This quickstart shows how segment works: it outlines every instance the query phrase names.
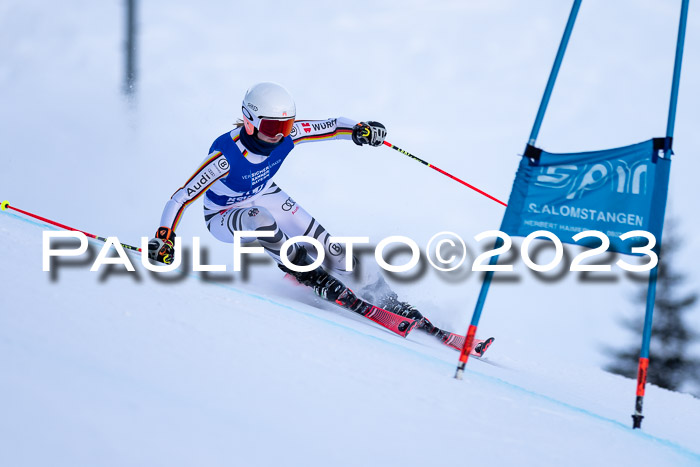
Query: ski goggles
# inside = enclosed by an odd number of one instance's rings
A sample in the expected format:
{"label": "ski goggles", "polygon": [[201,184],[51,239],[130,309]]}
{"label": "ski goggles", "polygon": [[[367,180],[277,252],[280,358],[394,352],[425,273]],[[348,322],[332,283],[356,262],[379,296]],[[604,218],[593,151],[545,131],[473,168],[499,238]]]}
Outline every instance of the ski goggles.
{"label": "ski goggles", "polygon": [[282,119],[273,119],[261,117],[258,129],[259,132],[268,137],[273,138],[280,134],[281,134],[285,137],[289,136],[293,127],[295,119],[294,118]]}

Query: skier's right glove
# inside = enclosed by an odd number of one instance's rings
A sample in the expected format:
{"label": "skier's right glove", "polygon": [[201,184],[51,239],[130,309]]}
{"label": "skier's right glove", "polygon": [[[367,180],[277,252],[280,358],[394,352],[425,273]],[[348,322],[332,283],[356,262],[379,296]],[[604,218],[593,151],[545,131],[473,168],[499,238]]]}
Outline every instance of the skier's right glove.
{"label": "skier's right glove", "polygon": [[360,122],[353,127],[352,136],[353,141],[358,145],[368,144],[372,146],[379,146],[383,143],[386,136],[386,127],[381,123],[374,121],[370,121],[366,122]]}
{"label": "skier's right glove", "polygon": [[156,236],[149,241],[148,246],[148,256],[151,261],[167,264],[171,264],[174,260],[174,241],[176,234],[169,228],[165,227],[161,227],[156,231]]}

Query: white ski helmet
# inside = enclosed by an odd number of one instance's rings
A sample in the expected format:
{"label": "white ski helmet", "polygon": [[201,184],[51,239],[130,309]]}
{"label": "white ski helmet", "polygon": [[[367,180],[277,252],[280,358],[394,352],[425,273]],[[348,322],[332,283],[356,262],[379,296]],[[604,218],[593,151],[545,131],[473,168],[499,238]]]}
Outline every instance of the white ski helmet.
{"label": "white ski helmet", "polygon": [[296,110],[294,100],[287,90],[279,84],[271,82],[261,82],[249,88],[244,97],[242,104],[242,111],[244,118],[244,125],[247,133],[251,136],[256,128],[263,135],[273,138],[281,134],[285,137],[289,135],[293,126]]}

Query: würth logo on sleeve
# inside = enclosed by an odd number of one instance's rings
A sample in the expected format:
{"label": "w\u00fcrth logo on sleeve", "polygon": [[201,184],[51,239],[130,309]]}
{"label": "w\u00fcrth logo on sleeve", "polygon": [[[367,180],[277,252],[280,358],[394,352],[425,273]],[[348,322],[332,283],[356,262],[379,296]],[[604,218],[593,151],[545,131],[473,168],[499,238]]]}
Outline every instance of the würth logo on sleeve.
{"label": "w\u00fcrth logo on sleeve", "polygon": [[307,133],[311,132],[311,130],[310,123],[301,123],[301,127],[302,126],[305,133]]}
{"label": "w\u00fcrth logo on sleeve", "polygon": [[317,131],[322,130],[328,129],[332,129],[336,124],[337,119],[331,119],[321,123],[315,124],[312,125],[313,129]]}

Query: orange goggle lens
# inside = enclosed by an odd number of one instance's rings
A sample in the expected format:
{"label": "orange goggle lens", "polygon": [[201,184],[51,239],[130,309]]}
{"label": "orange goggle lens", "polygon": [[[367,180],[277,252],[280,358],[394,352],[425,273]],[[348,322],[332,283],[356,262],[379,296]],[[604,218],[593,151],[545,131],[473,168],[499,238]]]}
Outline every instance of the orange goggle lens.
{"label": "orange goggle lens", "polygon": [[258,131],[268,137],[273,138],[280,134],[281,134],[285,137],[289,136],[290,133],[294,124],[294,118],[287,119],[283,120],[273,119],[261,118]]}

